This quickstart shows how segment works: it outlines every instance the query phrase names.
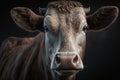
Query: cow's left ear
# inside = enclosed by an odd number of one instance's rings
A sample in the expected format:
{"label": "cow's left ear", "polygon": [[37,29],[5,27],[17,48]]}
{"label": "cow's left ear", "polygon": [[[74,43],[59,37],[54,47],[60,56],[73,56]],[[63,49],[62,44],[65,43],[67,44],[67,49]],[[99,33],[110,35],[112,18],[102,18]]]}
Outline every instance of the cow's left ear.
{"label": "cow's left ear", "polygon": [[99,31],[105,29],[115,21],[118,15],[119,11],[117,7],[115,6],[105,6],[103,7],[102,7],[99,9],[93,14],[87,17],[87,22],[89,27],[88,31]]}

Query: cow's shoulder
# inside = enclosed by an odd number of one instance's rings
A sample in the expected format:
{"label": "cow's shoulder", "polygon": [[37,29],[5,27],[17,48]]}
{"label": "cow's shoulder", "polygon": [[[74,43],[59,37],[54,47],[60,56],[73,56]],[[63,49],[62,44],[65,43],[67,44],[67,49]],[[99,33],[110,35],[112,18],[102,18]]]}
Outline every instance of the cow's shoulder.
{"label": "cow's shoulder", "polygon": [[22,38],[14,37],[10,37],[7,39],[7,43],[9,43],[9,45],[16,46],[26,45],[29,44],[34,41],[34,37],[26,38]]}
{"label": "cow's shoulder", "polygon": [[34,38],[33,37],[27,38],[21,38],[13,37],[9,37],[3,41],[0,49],[0,53],[3,53],[5,51],[9,51],[20,46],[26,45],[30,45],[34,40]]}
{"label": "cow's shoulder", "polygon": [[9,52],[17,50],[21,48],[29,47],[33,47],[33,45],[36,46],[40,44],[44,45],[42,44],[44,41],[44,33],[41,33],[33,37],[27,37],[23,38],[15,37],[9,37],[3,41],[0,49],[0,54],[5,53],[7,53],[8,55]]}
{"label": "cow's shoulder", "polygon": [[18,37],[9,37],[3,41],[0,49],[0,54],[2,50],[3,51],[10,51],[12,49],[22,46],[22,47],[27,46],[29,46],[35,43],[39,43],[38,42],[42,43],[44,39],[44,33],[39,33],[39,34],[33,37],[26,37],[22,38]]}
{"label": "cow's shoulder", "polygon": [[6,42],[9,47],[13,47],[18,46],[25,45],[29,44],[34,41],[34,38],[33,37],[27,38],[22,38],[14,37],[10,37],[6,39],[5,44]]}

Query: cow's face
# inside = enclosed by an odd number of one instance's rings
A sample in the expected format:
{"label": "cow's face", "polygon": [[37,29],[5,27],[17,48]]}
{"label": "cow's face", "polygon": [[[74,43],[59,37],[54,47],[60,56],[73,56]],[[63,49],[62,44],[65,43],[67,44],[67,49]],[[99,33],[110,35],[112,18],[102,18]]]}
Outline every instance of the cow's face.
{"label": "cow's face", "polygon": [[[12,17],[15,22],[22,28],[28,31],[33,31],[37,29],[40,29],[41,31],[45,30],[45,40],[46,50],[46,54],[50,55],[51,64],[50,65],[50,69],[54,71],[59,75],[73,75],[78,72],[78,71],[83,69],[83,65],[82,60],[84,55],[86,40],[86,31],[99,31],[104,29],[108,26],[114,22],[117,17],[118,13],[118,8],[114,6],[106,6],[99,9],[92,15],[88,16],[86,16],[86,12],[84,8],[81,6],[76,6],[80,3],[72,2],[69,3],[68,1],[66,2],[63,1],[59,3],[65,5],[57,5],[58,3],[56,2],[51,4],[53,5],[52,7],[48,7],[46,12],[45,16],[39,15],[36,14],[29,9],[24,7],[17,7],[12,9],[11,12]],[[68,3],[67,5],[65,4]],[[55,7],[57,6],[58,8]],[[75,7],[70,7],[73,6]]]}
{"label": "cow's face", "polygon": [[84,55],[85,46],[86,40],[86,36],[85,32],[88,26],[87,25],[86,16],[83,8],[82,7],[78,7],[71,10],[70,13],[65,13],[67,14],[60,13],[54,8],[48,8],[44,19],[44,27],[46,30],[45,36],[46,38],[46,50],[49,55],[50,53],[51,65],[51,69],[56,71],[59,74],[70,73],[77,72],[75,71],[83,69],[83,66],[82,59]]}

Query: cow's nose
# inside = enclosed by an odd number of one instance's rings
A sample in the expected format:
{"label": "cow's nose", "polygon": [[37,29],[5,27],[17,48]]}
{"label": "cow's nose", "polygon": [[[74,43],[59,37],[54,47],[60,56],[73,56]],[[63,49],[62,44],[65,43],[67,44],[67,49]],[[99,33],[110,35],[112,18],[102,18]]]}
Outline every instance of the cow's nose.
{"label": "cow's nose", "polygon": [[54,67],[55,65],[57,69],[64,70],[76,70],[83,69],[83,65],[79,55],[75,54],[77,53],[71,52],[59,52],[55,55],[54,62]]}
{"label": "cow's nose", "polygon": [[68,64],[69,64],[73,66],[75,66],[79,64],[79,60],[78,55],[74,54],[70,55],[72,54],[66,54],[68,55],[62,54],[56,54],[55,59],[55,63],[58,65],[62,64],[60,65],[65,64],[63,65]]}

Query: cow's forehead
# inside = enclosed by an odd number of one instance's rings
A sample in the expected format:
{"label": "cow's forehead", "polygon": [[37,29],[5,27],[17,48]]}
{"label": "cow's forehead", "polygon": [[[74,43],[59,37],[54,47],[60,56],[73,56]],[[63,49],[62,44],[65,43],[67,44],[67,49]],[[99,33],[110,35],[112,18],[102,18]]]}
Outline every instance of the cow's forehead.
{"label": "cow's forehead", "polygon": [[70,13],[59,13],[55,8],[49,7],[51,8],[48,8],[46,12],[46,17],[48,15],[55,16],[60,14],[65,15],[70,14],[75,15],[78,16],[76,15],[81,15],[85,16],[85,12],[83,7],[76,7],[70,10]]}
{"label": "cow's forehead", "polygon": [[78,7],[71,9],[71,13],[77,15],[81,15],[85,16],[85,12],[83,7]]}
{"label": "cow's forehead", "polygon": [[[76,7],[70,10],[70,13],[59,13],[59,10],[58,12],[55,8],[49,7],[51,8],[48,8],[45,15],[45,19],[49,18],[48,17],[48,16],[52,18],[48,20],[51,20],[52,22],[53,17],[56,21],[61,22],[62,19],[62,23],[63,21],[64,23],[66,18],[68,21],[67,23],[75,22],[79,23],[77,22],[85,22],[86,21],[85,18],[85,12],[83,7]],[[61,24],[61,23],[60,22],[60,24]]]}
{"label": "cow's forehead", "polygon": [[76,7],[72,9],[71,8],[70,13],[60,13],[54,8],[49,8],[47,9],[44,21],[44,25],[45,25],[48,24],[46,25],[56,26],[57,28],[56,23],[57,25],[66,26],[70,26],[74,27],[75,26],[79,27],[84,25],[86,22],[85,12],[83,7]]}

